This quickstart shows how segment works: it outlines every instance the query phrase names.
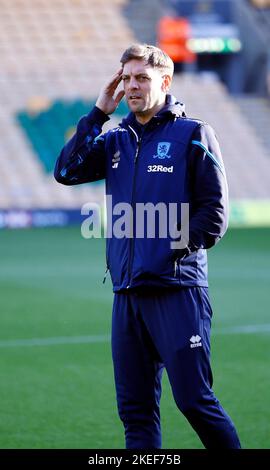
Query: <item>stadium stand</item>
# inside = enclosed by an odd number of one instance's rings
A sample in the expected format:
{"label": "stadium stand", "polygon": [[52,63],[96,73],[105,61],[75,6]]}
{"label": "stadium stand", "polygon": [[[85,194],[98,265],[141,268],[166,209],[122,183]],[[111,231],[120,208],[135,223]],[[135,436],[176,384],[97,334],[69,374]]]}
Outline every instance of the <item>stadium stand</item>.
{"label": "stadium stand", "polygon": [[269,198],[270,192],[270,158],[267,151],[253,127],[248,121],[244,113],[239,107],[236,101],[231,98],[223,84],[215,77],[183,74],[185,75],[175,77],[173,89],[176,95],[180,96],[183,101],[187,103],[187,112],[189,116],[202,119],[212,124],[215,129],[221,145],[227,173],[231,198],[236,199],[262,199]]}
{"label": "stadium stand", "polygon": [[[164,9],[168,7],[168,1],[160,0],[130,0],[126,2],[123,8],[123,13],[127,21],[129,26],[139,40],[144,43],[155,44],[157,41],[156,26],[159,20],[164,14]],[[168,10],[171,12],[171,9]]]}
{"label": "stadium stand", "polygon": [[[63,118],[69,126],[70,123],[61,107],[64,102],[72,114],[74,125],[83,109],[75,110],[77,101],[95,99],[101,86],[114,71],[123,48],[134,42],[134,36],[126,24],[120,10],[125,0],[97,1],[77,0],[0,0],[0,40],[1,68],[0,127],[1,131],[0,174],[2,183],[0,193],[0,208],[17,208],[80,207],[84,202],[99,200],[103,194],[102,188],[97,186],[94,191],[90,184],[75,188],[65,188],[58,185],[47,171],[52,169],[51,155],[46,154],[46,149],[49,145],[59,150],[62,144],[61,137]],[[48,120],[38,134],[35,127],[38,120],[44,122]],[[37,147],[43,151],[43,161],[39,159],[36,151]]]}
{"label": "stadium stand", "polygon": [[[55,182],[51,173],[53,161],[62,145],[64,137],[68,137],[79,116],[84,113],[96,97],[100,88],[117,67],[122,50],[137,39],[123,14],[129,0],[34,0],[0,0],[0,43],[1,63],[0,130],[1,134],[0,165],[1,186],[0,191],[0,209],[17,208],[80,208],[83,203],[103,200],[103,188],[100,184],[75,187],[63,187]],[[269,198],[270,159],[263,141],[258,136],[244,114],[219,81],[192,74],[183,74],[175,77],[173,92],[187,104],[188,114],[208,121],[216,128],[223,150],[230,186],[231,198]],[[118,122],[120,115],[111,120],[111,126]]]}
{"label": "stadium stand", "polygon": [[270,158],[270,136],[269,132],[270,120],[270,103],[269,99],[268,99],[254,95],[244,95],[236,98],[238,104],[248,120],[255,130],[257,136],[260,140],[263,146],[266,148],[268,157]]}

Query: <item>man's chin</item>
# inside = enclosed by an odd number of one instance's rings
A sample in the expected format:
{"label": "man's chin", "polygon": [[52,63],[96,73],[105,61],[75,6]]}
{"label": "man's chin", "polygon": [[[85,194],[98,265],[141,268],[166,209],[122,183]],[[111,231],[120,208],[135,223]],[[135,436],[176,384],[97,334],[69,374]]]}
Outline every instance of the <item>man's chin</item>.
{"label": "man's chin", "polygon": [[142,106],[137,105],[133,103],[128,103],[128,108],[129,106],[130,111],[136,114],[138,113],[138,114],[142,113],[143,114],[145,110]]}
{"label": "man's chin", "polygon": [[129,109],[133,112],[139,112],[141,111],[141,107],[133,103],[128,103],[128,105]]}

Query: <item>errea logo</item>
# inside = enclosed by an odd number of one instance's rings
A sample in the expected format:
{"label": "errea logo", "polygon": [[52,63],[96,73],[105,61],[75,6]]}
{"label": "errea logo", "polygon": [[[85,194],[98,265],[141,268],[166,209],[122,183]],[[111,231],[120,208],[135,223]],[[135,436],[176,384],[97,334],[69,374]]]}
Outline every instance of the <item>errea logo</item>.
{"label": "errea logo", "polygon": [[201,338],[199,335],[193,335],[190,339],[191,345],[190,343],[190,348],[201,347],[202,347]]}
{"label": "errea logo", "polygon": [[165,172],[172,173],[173,171],[173,166],[167,167],[168,166],[158,165],[148,165],[147,173],[148,172]]}
{"label": "errea logo", "polygon": [[112,159],[112,168],[116,169],[117,167],[118,169],[118,165],[120,161],[120,152],[119,150],[115,152]]}

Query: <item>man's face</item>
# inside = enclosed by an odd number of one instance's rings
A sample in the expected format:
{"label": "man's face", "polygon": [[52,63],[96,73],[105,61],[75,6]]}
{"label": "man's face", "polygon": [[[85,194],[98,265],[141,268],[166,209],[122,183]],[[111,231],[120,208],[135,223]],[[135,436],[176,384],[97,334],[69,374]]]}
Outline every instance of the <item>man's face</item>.
{"label": "man's face", "polygon": [[124,89],[127,103],[131,111],[139,115],[155,114],[156,110],[162,105],[164,104],[166,91],[166,81],[165,76],[160,69],[155,68],[141,60],[132,59],[124,65],[122,77],[123,79]]}

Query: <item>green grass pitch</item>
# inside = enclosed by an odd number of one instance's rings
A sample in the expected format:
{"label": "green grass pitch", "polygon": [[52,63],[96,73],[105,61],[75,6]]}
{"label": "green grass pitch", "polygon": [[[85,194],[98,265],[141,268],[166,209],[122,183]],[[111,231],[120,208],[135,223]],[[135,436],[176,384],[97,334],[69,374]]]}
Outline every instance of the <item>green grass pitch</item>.
{"label": "green grass pitch", "polygon": [[[78,227],[66,229],[37,229],[0,232],[0,401],[1,405],[0,448],[20,449],[25,448],[91,449],[124,448],[124,442],[122,426],[117,415],[109,339],[112,296],[110,278],[103,286],[102,281],[105,269],[104,240],[83,240]],[[270,448],[270,413],[269,400],[270,378],[270,320],[269,303],[270,281],[270,229],[231,229],[217,247],[209,251],[209,268],[210,290],[214,312],[212,340],[212,360],[215,393],[234,420],[244,448]],[[161,408],[164,448],[202,448],[201,444],[194,432],[175,406],[165,373]],[[82,342],[87,335],[93,337],[93,342]],[[250,326],[250,332],[245,332],[244,325]]]}

